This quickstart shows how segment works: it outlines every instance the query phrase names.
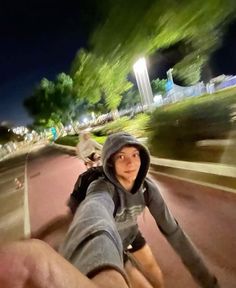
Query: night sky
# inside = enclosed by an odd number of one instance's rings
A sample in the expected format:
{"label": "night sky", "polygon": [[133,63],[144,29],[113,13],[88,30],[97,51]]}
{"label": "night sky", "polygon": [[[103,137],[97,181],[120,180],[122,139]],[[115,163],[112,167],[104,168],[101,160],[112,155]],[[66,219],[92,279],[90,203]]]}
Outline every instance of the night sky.
{"label": "night sky", "polygon": [[[35,1],[18,1],[18,4],[8,2],[8,6],[1,6],[0,15],[0,65],[1,69],[0,86],[0,124],[3,120],[7,120],[14,124],[26,124],[32,122],[24,108],[22,103],[24,98],[30,95],[31,91],[40,81],[44,76],[52,81],[59,72],[68,72],[72,61],[76,53],[81,47],[85,47],[89,33],[98,17],[89,0],[79,3],[79,1],[64,1],[64,5],[57,1],[52,0],[44,1],[33,0]],[[90,17],[86,16],[89,12]]]}
{"label": "night sky", "polygon": [[[3,120],[11,122],[14,126],[29,124],[32,120],[27,115],[22,103],[24,98],[30,95],[31,91],[40,81],[44,76],[52,81],[59,72],[68,72],[72,61],[77,51],[82,47],[86,47],[88,36],[90,32],[99,20],[99,16],[96,7],[91,6],[92,0],[83,1],[65,1],[63,5],[56,1],[52,0],[44,1],[33,0],[35,1],[18,1],[18,4],[8,1],[6,6],[1,5],[0,16],[0,65],[1,69],[0,86],[0,125]],[[224,39],[223,47],[214,54],[211,60],[211,69],[214,76],[221,74],[236,74],[236,22],[229,27]],[[171,60],[164,58],[162,62],[163,66],[162,73],[172,66]]]}

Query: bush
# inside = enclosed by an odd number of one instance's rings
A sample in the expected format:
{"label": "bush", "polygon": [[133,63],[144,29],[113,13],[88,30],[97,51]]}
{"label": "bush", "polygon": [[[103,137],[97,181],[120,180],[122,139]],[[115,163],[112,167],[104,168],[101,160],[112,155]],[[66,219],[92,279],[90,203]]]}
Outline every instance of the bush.
{"label": "bush", "polygon": [[146,137],[146,135],[150,118],[150,116],[146,114],[140,114],[135,117],[136,118],[130,119],[126,116],[120,118],[112,122],[107,124],[102,128],[98,130],[94,131],[95,135],[108,135],[117,132],[123,131],[131,134],[137,137]]}
{"label": "bush", "polygon": [[126,116],[118,119],[105,125],[102,129],[102,130],[104,134],[102,135],[108,135],[117,132],[124,131],[127,126],[129,126],[129,122],[130,122],[129,118]]}
{"label": "bush", "polygon": [[127,125],[123,130],[139,138],[140,137],[146,137],[147,135],[148,129],[149,127],[150,115],[144,114],[140,114],[136,116],[136,117],[129,121],[129,125]]}
{"label": "bush", "polygon": [[233,103],[235,103],[235,89],[234,91],[217,93],[212,95],[207,95],[203,97],[198,97],[190,99],[174,104],[156,109],[151,116],[150,125],[151,131],[149,139],[149,146],[152,154],[159,157],[198,161],[199,160],[207,161],[209,159],[199,159],[200,154],[196,147],[196,142],[201,140],[210,139],[219,139],[226,138],[231,128],[231,112],[230,108]]}
{"label": "bush", "polygon": [[92,138],[100,144],[103,145],[106,140],[107,136],[98,136],[92,135]]}
{"label": "bush", "polygon": [[69,135],[62,137],[58,138],[55,142],[57,144],[71,146],[75,147],[77,144],[79,140],[78,137],[78,135]]}

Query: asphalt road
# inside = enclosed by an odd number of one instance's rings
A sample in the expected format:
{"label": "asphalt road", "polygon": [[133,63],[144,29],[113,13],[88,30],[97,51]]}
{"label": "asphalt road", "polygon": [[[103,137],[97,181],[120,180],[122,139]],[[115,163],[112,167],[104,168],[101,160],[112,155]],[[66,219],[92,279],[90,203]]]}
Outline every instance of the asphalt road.
{"label": "asphalt road", "polygon": [[24,189],[25,161],[27,154],[26,152],[19,155],[14,155],[14,157],[6,159],[0,162],[0,244],[6,242],[24,237],[24,220],[25,216],[24,211]]}
{"label": "asphalt road", "polygon": [[[183,181],[174,179],[161,175],[153,176],[163,195],[168,205],[180,224],[188,234],[204,256],[208,264],[218,277],[220,281],[221,287],[232,288],[236,287],[236,201],[236,195]],[[67,209],[65,204],[67,200],[79,173],[83,172],[85,168],[82,162],[74,156],[70,156],[52,148],[54,147],[48,147],[31,153],[28,159],[28,179],[29,203],[31,231],[35,231],[50,220],[56,216],[65,213]],[[153,250],[156,258],[160,265],[165,275],[166,288],[194,288],[198,287],[194,282],[191,277],[169,245],[156,228],[156,226],[148,211],[147,211],[140,217],[139,222],[142,231]]]}

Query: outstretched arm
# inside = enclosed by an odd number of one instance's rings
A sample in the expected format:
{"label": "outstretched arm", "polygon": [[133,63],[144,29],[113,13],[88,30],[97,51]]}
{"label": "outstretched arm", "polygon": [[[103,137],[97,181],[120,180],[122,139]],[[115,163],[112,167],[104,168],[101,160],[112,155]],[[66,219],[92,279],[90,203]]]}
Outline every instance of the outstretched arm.
{"label": "outstretched arm", "polygon": [[60,253],[84,274],[90,278],[95,278],[101,273],[106,270],[113,270],[120,274],[124,281],[127,281],[126,275],[124,271],[123,256],[123,245],[116,226],[113,215],[114,209],[114,202],[109,190],[108,183],[102,179],[98,179],[90,184],[87,191],[87,196],[77,209],[70,227],[62,245],[60,248]]}
{"label": "outstretched arm", "polygon": [[46,287],[57,288],[96,288],[100,287],[109,288],[128,288],[122,276],[114,270],[108,270],[98,274],[94,279],[89,279],[85,276],[77,269],[67,261],[47,244],[39,240],[24,240],[22,241],[14,242],[4,245],[0,249],[0,287],[9,288],[42,288]]}
{"label": "outstretched arm", "polygon": [[205,262],[201,256],[200,253],[190,239],[184,232],[179,225],[169,210],[156,186],[151,180],[148,186],[149,203],[148,204],[149,209],[155,220],[160,230],[177,253],[180,257],[182,261],[192,275],[195,281],[199,283],[201,287],[206,288],[218,288],[219,286],[216,278],[207,267]]}
{"label": "outstretched arm", "polygon": [[0,287],[9,288],[42,288],[46,287],[57,288],[128,288],[128,282],[123,265],[123,249],[121,241],[113,219],[114,203],[110,194],[102,190],[97,193],[89,193],[90,197],[82,203],[76,213],[61,251],[67,259],[67,260],[59,254],[46,243],[40,240],[33,239],[14,242],[4,245],[0,249]]}

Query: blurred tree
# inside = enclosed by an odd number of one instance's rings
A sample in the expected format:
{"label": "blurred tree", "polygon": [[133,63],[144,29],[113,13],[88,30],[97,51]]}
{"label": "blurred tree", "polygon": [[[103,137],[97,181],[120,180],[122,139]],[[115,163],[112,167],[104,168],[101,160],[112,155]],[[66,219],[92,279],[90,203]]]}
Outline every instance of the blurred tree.
{"label": "blurred tree", "polygon": [[136,105],[141,102],[140,97],[140,95],[138,89],[134,87],[133,87],[130,89],[122,95],[122,99],[120,105],[119,104],[119,109],[126,109],[134,107]]}
{"label": "blurred tree", "polygon": [[[185,50],[187,56],[197,50],[198,57],[187,57],[176,69],[176,74],[188,82],[192,83],[198,79],[197,72],[193,73],[197,65],[197,71],[201,71],[201,67],[207,60],[210,54],[215,49],[216,45],[220,39],[220,32],[235,14],[236,8],[236,1],[232,0],[227,0],[223,1],[217,0],[184,0],[180,1],[160,0],[159,1],[145,0],[136,1],[134,0],[127,1],[123,0],[118,0],[111,6],[109,14],[105,23],[95,30],[91,38],[91,44],[94,53],[99,56],[103,56],[106,61],[117,62],[123,61],[131,71],[133,62],[142,55],[149,55],[161,48],[167,48],[181,41],[186,42],[192,49],[189,51]],[[188,79],[183,78],[184,73],[182,69],[186,64],[193,75]]]}
{"label": "blurred tree", "polygon": [[24,139],[25,138],[21,135],[17,134],[16,135],[13,131],[9,126],[1,125],[0,126],[0,144],[4,144],[10,141],[17,142],[23,141]]}
{"label": "blurred tree", "polygon": [[76,98],[81,101],[85,101],[92,104],[99,102],[101,98],[101,88],[99,71],[101,66],[101,62],[100,59],[96,58],[93,54],[88,52],[81,48],[77,53],[72,63],[71,71],[70,73],[74,83],[73,92]]}
{"label": "blurred tree", "polygon": [[200,39],[197,37],[190,40],[191,41],[186,41],[180,45],[183,55],[185,55],[182,60],[181,60],[174,66],[173,73],[176,76],[186,84],[189,85],[195,84],[195,83],[200,81],[201,77],[202,68],[207,62],[211,53],[220,45],[221,40],[221,31],[215,29],[210,35],[206,34],[202,34]]}
{"label": "blurred tree", "polygon": [[126,70],[123,66],[122,63],[116,62],[104,62],[100,70],[100,76],[101,86],[104,92],[105,96],[105,100],[107,108],[111,111],[115,111],[121,102],[122,94],[127,91],[131,88],[133,84],[127,80],[127,77]]}
{"label": "blurred tree", "polygon": [[57,75],[55,82],[50,81],[44,77],[40,83],[33,92],[31,96],[24,101],[24,105],[28,112],[34,120],[34,124],[39,126],[50,127],[52,122],[55,123],[61,122],[65,123],[69,121],[75,117],[76,102],[72,96],[73,82],[69,75],[66,75],[65,73],[61,73]]}
{"label": "blurred tree", "polygon": [[[98,103],[105,100],[105,105],[107,109],[111,111],[115,111],[120,103],[122,93],[123,93],[132,87],[132,83],[127,80],[127,71],[122,63],[116,62],[108,62],[104,61],[102,57],[97,57],[93,54],[87,52],[81,48],[78,52],[72,64],[71,71],[71,76],[74,82],[74,88],[73,88],[75,97],[77,97],[79,101],[85,102],[89,105]],[[100,106],[98,104],[97,108]]]}
{"label": "blurred tree", "polygon": [[166,91],[166,87],[167,79],[163,79],[161,80],[158,78],[154,80],[152,80],[151,84],[152,90],[154,94],[159,93],[165,93]]}

